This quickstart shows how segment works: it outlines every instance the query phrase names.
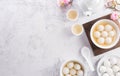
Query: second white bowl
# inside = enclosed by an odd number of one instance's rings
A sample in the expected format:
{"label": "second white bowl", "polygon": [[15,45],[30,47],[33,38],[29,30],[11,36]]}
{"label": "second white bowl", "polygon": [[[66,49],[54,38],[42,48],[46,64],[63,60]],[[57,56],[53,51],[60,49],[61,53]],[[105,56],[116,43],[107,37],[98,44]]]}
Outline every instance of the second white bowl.
{"label": "second white bowl", "polygon": [[63,63],[60,69],[60,76],[64,76],[63,73],[63,69],[68,62],[75,62],[79,63],[82,67],[84,72],[84,76],[87,76],[87,71],[85,65],[81,62],[78,60],[74,59],[72,60],[68,60]]}
{"label": "second white bowl", "polygon": [[[117,24],[111,20],[105,19],[103,19],[98,21],[94,24],[93,25],[90,32],[90,36],[93,43],[98,47],[104,49],[108,49],[113,47],[119,42],[120,34],[119,28]],[[114,43],[108,46],[103,46],[98,44],[94,39],[93,35],[93,31],[97,24],[102,23],[103,23],[106,22],[113,26],[114,27],[116,31],[116,36],[117,34],[115,41],[113,42]]]}

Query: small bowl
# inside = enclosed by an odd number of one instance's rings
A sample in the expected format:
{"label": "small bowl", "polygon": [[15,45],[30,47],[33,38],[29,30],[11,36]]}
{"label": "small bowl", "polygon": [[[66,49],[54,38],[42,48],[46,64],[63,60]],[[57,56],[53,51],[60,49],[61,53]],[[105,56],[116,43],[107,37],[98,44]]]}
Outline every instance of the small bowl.
{"label": "small bowl", "polygon": [[82,76],[87,76],[87,73],[85,65],[81,62],[75,59],[71,60],[68,60],[63,63],[60,69],[60,76],[64,76],[63,73],[63,69],[65,65],[69,62],[75,62],[79,63],[82,67],[84,72],[84,75]]}
{"label": "small bowl", "polygon": [[[66,18],[71,21],[76,21],[78,19],[79,15],[79,14],[78,10],[74,9],[69,9],[66,14]],[[76,11],[77,15],[78,16],[74,19],[69,18],[69,16],[68,16],[70,11]]]}
{"label": "small bowl", "polygon": [[101,76],[101,74],[99,70],[101,65],[103,64],[103,62],[111,58],[112,57],[120,58],[120,56],[118,55],[106,55],[101,58],[100,59],[98,62],[97,66],[97,70],[96,68],[98,76]]}
{"label": "small bowl", "polygon": [[[120,33],[118,25],[114,22],[111,20],[107,19],[103,19],[98,21],[92,26],[90,33],[90,36],[93,43],[98,47],[104,49],[108,49],[114,47],[119,41],[120,35],[119,31]],[[108,46],[103,46],[98,44],[94,39],[93,34],[93,30],[96,26],[98,24],[103,22],[106,22],[112,25],[115,29],[117,34],[115,35],[117,35],[116,38],[117,39],[113,42],[114,43]]]}
{"label": "small bowl", "polygon": [[[83,32],[84,31],[83,27],[84,26],[78,23],[74,23],[76,24],[73,24],[71,28],[72,34],[76,36],[80,36]],[[73,29],[77,24],[81,27],[82,31],[78,34],[76,34],[73,30]]]}

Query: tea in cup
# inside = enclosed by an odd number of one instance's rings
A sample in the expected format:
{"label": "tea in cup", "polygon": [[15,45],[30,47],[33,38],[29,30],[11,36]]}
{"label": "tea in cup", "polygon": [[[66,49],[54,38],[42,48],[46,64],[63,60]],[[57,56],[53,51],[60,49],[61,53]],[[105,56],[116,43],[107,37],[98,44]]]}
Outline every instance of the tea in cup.
{"label": "tea in cup", "polygon": [[77,36],[80,36],[83,32],[83,26],[81,24],[77,23],[71,26],[73,27],[71,29],[73,34]]}
{"label": "tea in cup", "polygon": [[77,10],[75,9],[72,9],[68,10],[68,11],[66,15],[68,20],[72,21],[76,21],[78,18],[79,14]]}

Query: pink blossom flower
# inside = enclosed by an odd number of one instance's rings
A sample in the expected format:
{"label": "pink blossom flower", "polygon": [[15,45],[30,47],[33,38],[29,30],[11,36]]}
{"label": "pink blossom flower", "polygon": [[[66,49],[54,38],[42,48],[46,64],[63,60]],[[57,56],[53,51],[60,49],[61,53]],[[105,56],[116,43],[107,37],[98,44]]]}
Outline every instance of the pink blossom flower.
{"label": "pink blossom flower", "polygon": [[63,0],[65,4],[68,4],[70,1],[71,0]]}
{"label": "pink blossom flower", "polygon": [[57,0],[58,2],[57,1],[58,5],[58,6],[62,6],[67,5],[69,4],[70,0]]}
{"label": "pink blossom flower", "polygon": [[113,20],[117,20],[119,17],[118,13],[116,12],[114,12],[112,13],[110,18]]}

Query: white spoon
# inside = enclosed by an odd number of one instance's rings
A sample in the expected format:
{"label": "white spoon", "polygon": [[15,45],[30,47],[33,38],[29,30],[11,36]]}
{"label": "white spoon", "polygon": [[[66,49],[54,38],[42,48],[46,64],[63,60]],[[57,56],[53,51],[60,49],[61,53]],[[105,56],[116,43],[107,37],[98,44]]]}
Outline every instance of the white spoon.
{"label": "white spoon", "polygon": [[81,53],[83,57],[84,57],[87,62],[89,66],[91,71],[94,71],[95,70],[93,65],[91,61],[91,57],[89,48],[88,47],[84,47],[81,49]]}

